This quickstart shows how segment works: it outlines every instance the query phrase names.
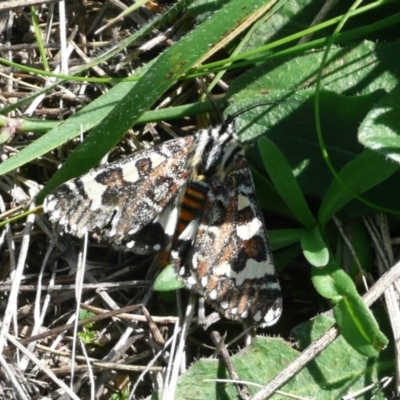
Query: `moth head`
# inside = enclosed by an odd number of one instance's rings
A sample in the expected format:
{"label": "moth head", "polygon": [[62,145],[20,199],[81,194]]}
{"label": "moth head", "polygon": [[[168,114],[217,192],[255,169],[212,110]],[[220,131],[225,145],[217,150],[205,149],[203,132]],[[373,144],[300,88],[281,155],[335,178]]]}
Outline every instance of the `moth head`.
{"label": "moth head", "polygon": [[223,180],[235,164],[238,158],[244,157],[244,148],[237,135],[235,124],[235,119],[240,115],[254,108],[266,105],[271,102],[255,103],[238,111],[226,117],[226,118],[219,127],[207,129],[200,131],[197,136],[197,141],[191,163],[194,170],[194,175],[200,175],[210,179],[216,176]]}
{"label": "moth head", "polygon": [[238,154],[243,155],[243,149],[236,134],[234,123],[232,123],[226,126],[222,126],[201,131],[198,135],[195,153],[192,160],[192,164],[198,175],[201,175],[207,178],[218,176],[223,177]]}

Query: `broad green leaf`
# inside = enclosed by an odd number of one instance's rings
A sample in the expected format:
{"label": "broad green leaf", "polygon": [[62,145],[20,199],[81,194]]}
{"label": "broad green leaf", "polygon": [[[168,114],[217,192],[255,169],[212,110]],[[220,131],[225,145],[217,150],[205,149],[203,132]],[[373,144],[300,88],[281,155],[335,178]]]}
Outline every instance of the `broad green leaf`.
{"label": "broad green leaf", "polygon": [[242,142],[250,142],[255,140],[264,135],[270,136],[272,133],[289,135],[291,132],[295,133],[291,125],[289,133],[288,128],[283,122],[291,118],[305,102],[309,102],[311,108],[311,99],[314,95],[314,91],[301,91],[297,92],[280,90],[271,92],[267,95],[263,94],[259,87],[254,88],[250,84],[250,88],[244,89],[233,96],[234,103],[226,109],[226,114],[232,114],[252,105],[259,105],[240,115],[235,120],[235,124],[237,128],[239,136]]}
{"label": "broad green leaf", "polygon": [[387,339],[380,329],[372,313],[360,297],[352,280],[338,265],[334,258],[331,256],[330,261],[326,267],[322,269],[312,268],[312,279],[316,289],[322,296],[328,298],[335,304],[334,311],[337,323],[341,332],[350,345],[360,353],[368,357],[375,357],[387,344]]}
{"label": "broad green leaf", "polygon": [[333,309],[335,318],[341,333],[348,343],[361,354],[367,357],[376,357],[382,349],[386,347],[388,343],[388,339],[381,331],[371,311],[365,305],[361,298],[353,292],[349,292],[337,303]]}
{"label": "broad green leaf", "polygon": [[[339,399],[345,394],[365,388],[365,375],[371,380],[376,381],[385,374],[391,374],[394,367],[394,360],[386,361],[385,355],[381,355],[376,359],[370,360],[359,354],[346,343],[341,336],[310,363],[279,390],[303,398],[313,398],[321,400]],[[293,349],[291,344],[285,343],[282,339],[258,336],[254,339],[252,344],[233,356],[232,362],[241,380],[264,386],[301,354]],[[231,383],[216,381],[220,379],[230,379],[222,361],[215,359],[203,359],[194,363],[187,372],[179,377],[175,400],[209,399],[230,399],[237,398],[237,393]],[[295,338],[302,350],[309,345],[311,340],[316,340],[334,323],[333,319],[320,316],[311,321],[303,324],[295,330]],[[255,386],[249,385],[250,392],[253,396],[260,389]],[[286,400],[287,396],[280,394],[276,394],[271,398]],[[376,399],[385,399],[384,393],[378,393]]]}
{"label": "broad green leaf", "polygon": [[[372,94],[377,91],[381,95],[393,90],[398,85],[398,77],[391,71],[397,71],[398,60],[392,56],[400,51],[400,42],[385,43],[365,41],[356,46],[350,47],[335,47],[331,49],[323,75],[321,88],[345,95],[349,97]],[[323,50],[317,50],[297,57],[290,56],[282,57],[278,60],[267,61],[259,64],[241,76],[230,85],[229,94],[236,93],[241,90],[250,91],[258,89],[259,94],[264,90],[268,90],[268,93],[278,91],[301,91],[303,87],[311,88],[315,86],[315,78],[322,59]]]}
{"label": "broad green leaf", "polygon": [[[277,145],[288,161],[304,193],[322,198],[332,181],[333,177],[323,158],[317,138],[314,121],[314,91],[305,90],[294,92],[274,92],[264,97],[264,101],[271,100],[273,104],[263,107],[258,107],[238,117],[237,124],[241,140],[246,141],[265,135]],[[364,151],[357,139],[357,130],[370,109],[382,96],[378,93],[363,96],[351,97],[342,96],[331,92],[321,91],[321,111],[323,136],[326,148],[334,167],[338,171]],[[252,91],[248,89],[240,94],[240,101],[230,108],[231,113],[250,103],[260,101],[261,85]],[[250,148],[248,152],[248,158],[257,169],[262,170],[262,161],[255,148]],[[264,90],[269,90],[267,85]]]}
{"label": "broad green leaf", "polygon": [[335,286],[335,282],[333,274],[336,270],[336,266],[332,261],[328,265],[323,268],[311,268],[312,277],[312,281],[318,293],[322,296],[331,300],[335,305],[341,299],[341,295]]}
{"label": "broad green leaf", "polygon": [[[317,357],[316,361],[320,370],[317,378],[321,384],[321,392],[323,392],[325,386],[322,381],[329,387],[336,387],[335,385],[343,388],[349,384],[348,393],[356,390],[350,382],[354,382],[356,384],[360,366],[364,364],[365,370],[364,380],[368,376],[373,381],[377,381],[370,375],[377,367],[381,372],[387,368],[392,369],[394,365],[393,352],[393,348],[380,352],[377,358],[369,359],[352,348],[341,335],[331,344]],[[310,344],[316,340],[327,330],[334,324],[334,319],[322,316],[318,316],[308,323],[302,324],[293,330],[294,337],[298,339],[298,343],[300,350],[307,348]],[[340,380],[341,376],[350,380],[346,383]],[[366,398],[372,398],[372,392],[369,392]],[[333,396],[329,399],[341,398],[341,396],[337,397]],[[307,366],[313,368],[311,364]],[[318,395],[314,398],[320,398]],[[378,391],[377,387],[374,392]],[[353,376],[354,381],[350,377]]]}
{"label": "broad green leaf", "polygon": [[320,295],[333,301],[334,304],[341,300],[346,293],[351,293],[358,296],[358,293],[352,280],[340,267],[333,256],[331,256],[326,267],[321,269],[317,268],[312,268],[312,279],[316,289]]}
{"label": "broad green leaf", "polygon": [[[269,106],[267,113],[254,109],[261,116],[257,119],[253,115],[248,119],[255,121],[251,130],[245,128],[242,135],[246,140],[265,134],[279,147],[294,170],[299,172],[296,176],[304,194],[318,195],[322,198],[334,178],[325,164],[316,136],[314,120],[313,87],[316,73],[321,57],[321,52],[317,51],[296,58],[290,57],[261,63],[236,79],[230,86],[230,93],[239,107],[242,102],[262,99],[276,101],[275,106]],[[365,149],[358,142],[357,134],[360,124],[388,93],[396,87],[399,78],[391,71],[396,71],[397,60],[392,56],[400,47],[400,43],[376,43],[366,42],[350,48],[332,48],[327,67],[323,74],[321,100],[322,131],[325,147],[337,172]],[[381,188],[382,184],[377,186],[377,191],[373,199],[379,204],[395,206],[400,203],[400,193],[394,193],[389,184]],[[350,205],[353,215],[360,205]],[[396,174],[396,179],[391,180],[392,186],[400,176]],[[245,122],[239,121],[241,126],[247,126]],[[277,98],[282,102],[287,100],[288,104],[278,102]],[[372,125],[370,134],[374,134]],[[298,102],[292,104],[293,99]]]}
{"label": "broad green leaf", "polygon": [[[260,24],[251,36],[249,41],[244,46],[242,50],[244,52],[253,50],[265,45],[267,43],[273,43],[278,40],[287,38],[289,35],[298,33],[301,29],[307,29],[309,26],[308,18],[307,14],[310,13],[313,15],[319,13],[319,4],[312,0],[298,0],[294,1],[285,1],[278,11],[267,20]],[[298,11],[302,9],[307,9],[307,13],[303,13]]]}
{"label": "broad green leaf", "polygon": [[77,333],[79,338],[83,341],[83,343],[90,345],[94,345],[96,341],[96,338],[98,334],[98,332],[84,328],[83,330],[82,330]]}
{"label": "broad green leaf", "polygon": [[304,255],[308,262],[315,267],[322,267],[326,266],[329,261],[329,251],[321,235],[320,229],[316,226],[314,229],[310,229],[304,230],[301,236],[301,243]]}
{"label": "broad green leaf", "polygon": [[[82,320],[94,317],[96,316],[96,314],[90,311],[83,309],[79,309],[79,320]],[[91,328],[94,326],[94,322],[90,322],[85,325],[86,328]]]}
{"label": "broad green leaf", "polygon": [[264,165],[276,189],[286,204],[299,221],[307,228],[311,228],[315,226],[316,222],[306,202],[292,171],[285,158],[278,148],[268,139],[264,137],[260,139],[258,143],[261,155],[262,155]]}
{"label": "broad green leaf", "polygon": [[358,137],[361,143],[370,149],[392,159],[397,163],[400,163],[400,88],[397,86],[380,101],[370,112],[364,120],[359,130]]}
{"label": "broad green leaf", "polygon": [[171,264],[162,270],[155,280],[153,286],[154,290],[159,292],[176,290],[181,289],[185,286],[183,282],[179,277],[173,265]]}

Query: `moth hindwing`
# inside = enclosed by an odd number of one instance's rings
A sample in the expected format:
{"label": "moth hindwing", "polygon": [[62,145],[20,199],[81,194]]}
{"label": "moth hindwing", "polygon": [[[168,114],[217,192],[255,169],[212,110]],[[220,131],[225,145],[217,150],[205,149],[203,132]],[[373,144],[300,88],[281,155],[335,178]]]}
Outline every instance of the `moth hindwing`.
{"label": "moth hindwing", "polygon": [[162,250],[173,264],[188,289],[204,296],[207,302],[228,318],[238,320],[250,320],[264,326],[272,325],[279,317],[282,309],[279,283],[276,276],[261,212],[256,199],[253,180],[233,123],[201,131],[195,135],[171,140],[134,154],[124,159],[93,170],[83,176],[70,180],[53,191],[45,198],[44,207],[52,222],[58,223],[68,233],[81,237],[87,232],[95,232],[118,248],[141,254],[148,254]]}

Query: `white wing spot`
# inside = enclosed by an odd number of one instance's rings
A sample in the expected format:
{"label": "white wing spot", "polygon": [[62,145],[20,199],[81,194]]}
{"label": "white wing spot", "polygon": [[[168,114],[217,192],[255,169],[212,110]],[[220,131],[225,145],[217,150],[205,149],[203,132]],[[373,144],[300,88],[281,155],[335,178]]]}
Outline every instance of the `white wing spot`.
{"label": "white wing spot", "polygon": [[[85,176],[80,179],[83,184],[86,196],[90,202],[90,210],[94,211],[101,210],[102,206],[102,196],[108,187],[105,185],[97,182],[90,176]],[[67,184],[69,188],[70,188],[72,192],[76,192],[76,186],[72,182],[68,182]]]}
{"label": "white wing spot", "polygon": [[229,307],[229,303],[227,301],[223,301],[220,303],[220,307],[223,309],[227,309]]}
{"label": "white wing spot", "polygon": [[253,259],[248,259],[245,268],[241,271],[237,273],[233,271],[231,266],[227,261],[218,266],[214,267],[213,273],[214,275],[225,276],[235,280],[235,285],[238,286],[242,285],[246,280],[252,280],[262,278],[266,275],[275,275],[274,267],[272,263],[264,260],[259,262]]}
{"label": "white wing spot", "polygon": [[253,280],[262,278],[266,275],[275,275],[275,272],[273,264],[265,261],[265,260],[259,262],[253,259],[248,259],[245,268],[240,272],[235,275],[236,281],[236,285],[240,286],[247,280]]}
{"label": "white wing spot", "polygon": [[169,236],[170,237],[172,237],[175,231],[178,218],[178,209],[175,207],[168,207],[162,211],[158,216],[155,221],[160,223],[160,224],[164,229],[165,234]]}
{"label": "white wing spot", "polygon": [[266,321],[260,325],[263,327],[268,326],[275,324],[279,318],[281,314],[281,310],[279,310],[269,309],[267,313],[262,317],[261,313],[257,311],[257,320],[254,316],[254,320],[259,322],[262,320]]}
{"label": "white wing spot", "polygon": [[191,243],[194,239],[197,233],[199,225],[199,220],[197,219],[193,219],[188,225],[180,235],[179,238],[179,240],[191,241]]}
{"label": "white wing spot", "polygon": [[238,237],[243,240],[249,240],[256,235],[260,233],[260,231],[262,228],[262,223],[258,219],[254,218],[246,224],[238,226],[236,227]]}
{"label": "white wing spot", "polygon": [[229,262],[226,262],[214,267],[213,272],[214,275],[224,276],[231,277],[236,275],[233,271],[231,266]]}
{"label": "white wing spot", "polygon": [[44,213],[45,212],[53,211],[57,202],[57,201],[53,196],[49,196],[48,198],[47,196],[43,204]]}
{"label": "white wing spot", "polygon": [[252,207],[252,206],[251,202],[250,202],[248,197],[244,196],[241,194],[239,194],[238,199],[238,209],[239,211],[249,206]]}
{"label": "white wing spot", "polygon": [[[188,286],[192,286],[196,285],[196,281],[194,277],[190,276],[186,281],[186,283]],[[180,274],[183,275],[183,273]]]}

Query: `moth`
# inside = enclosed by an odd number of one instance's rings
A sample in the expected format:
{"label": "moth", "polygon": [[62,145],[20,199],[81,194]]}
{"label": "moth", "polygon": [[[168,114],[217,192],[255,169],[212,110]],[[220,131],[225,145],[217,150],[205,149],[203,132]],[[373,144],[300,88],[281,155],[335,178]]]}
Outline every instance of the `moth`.
{"label": "moth", "polygon": [[222,125],[202,130],[193,135],[170,140],[145,150],[139,151],[126,158],[92,170],[59,186],[46,197],[43,205],[51,221],[58,224],[67,233],[81,237],[87,232],[95,232],[117,248],[139,254],[166,253],[187,289],[203,296],[208,303],[229,319],[252,322],[257,325],[269,326],[275,323],[281,314],[282,304],[279,284],[275,271],[261,211],[256,198],[253,179],[235,128],[234,119],[240,112],[226,119]]}

